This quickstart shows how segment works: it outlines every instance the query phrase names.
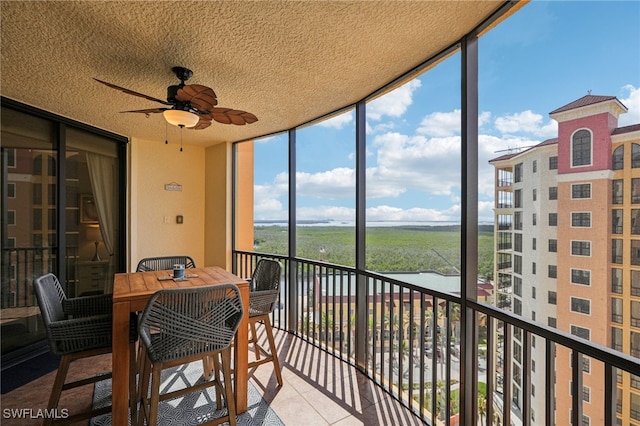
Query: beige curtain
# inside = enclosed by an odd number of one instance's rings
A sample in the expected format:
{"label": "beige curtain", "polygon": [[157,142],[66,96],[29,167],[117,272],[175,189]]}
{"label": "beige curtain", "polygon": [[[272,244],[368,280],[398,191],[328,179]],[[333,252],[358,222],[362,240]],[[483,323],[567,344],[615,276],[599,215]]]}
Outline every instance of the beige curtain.
{"label": "beige curtain", "polygon": [[115,172],[115,165],[112,157],[94,153],[86,152],[87,165],[99,221],[101,232],[105,246],[110,256],[114,253],[113,248],[114,234],[115,196],[114,192]]}

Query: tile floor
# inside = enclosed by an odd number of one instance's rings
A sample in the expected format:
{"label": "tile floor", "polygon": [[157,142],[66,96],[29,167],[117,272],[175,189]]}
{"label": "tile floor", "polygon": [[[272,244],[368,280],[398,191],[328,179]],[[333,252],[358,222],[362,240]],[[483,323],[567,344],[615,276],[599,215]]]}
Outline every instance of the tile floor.
{"label": "tile floor", "polygon": [[[320,426],[325,425],[421,425],[421,421],[353,367],[287,333],[275,331],[284,384],[278,388],[272,364],[268,363],[250,371],[250,378],[286,425]],[[21,408],[45,409],[55,372],[52,372],[1,396],[1,409]],[[86,386],[64,393],[60,405],[73,411],[87,408],[91,404],[92,386]],[[99,373],[111,369],[111,358],[109,354],[89,360],[81,360],[71,365],[70,375]],[[8,419],[3,416],[0,422],[3,426],[41,424],[40,420]],[[85,421],[78,425],[89,424]]]}

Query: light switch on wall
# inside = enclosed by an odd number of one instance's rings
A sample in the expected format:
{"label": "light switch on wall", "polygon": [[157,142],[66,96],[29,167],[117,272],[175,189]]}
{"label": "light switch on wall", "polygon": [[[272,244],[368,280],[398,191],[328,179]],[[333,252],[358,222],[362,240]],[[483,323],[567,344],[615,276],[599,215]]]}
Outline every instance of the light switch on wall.
{"label": "light switch on wall", "polygon": [[178,224],[182,224],[183,222],[183,216],[181,215],[177,215],[176,218],[176,223]]}

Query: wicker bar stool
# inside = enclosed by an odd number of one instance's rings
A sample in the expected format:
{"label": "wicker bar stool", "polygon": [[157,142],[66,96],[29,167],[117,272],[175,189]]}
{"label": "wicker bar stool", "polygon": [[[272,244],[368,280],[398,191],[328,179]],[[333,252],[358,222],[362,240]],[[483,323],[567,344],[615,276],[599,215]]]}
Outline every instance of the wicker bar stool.
{"label": "wicker bar stool", "polygon": [[170,256],[150,257],[141,259],[137,265],[136,272],[140,272],[164,270],[168,270],[173,269],[174,264],[184,264],[186,269],[196,267],[195,262],[190,256],[182,255],[176,255],[174,256]]}
{"label": "wicker bar stool", "polygon": [[[251,333],[249,344],[253,344],[254,348],[255,360],[248,364],[249,368],[253,368],[265,363],[272,362],[274,367],[278,383],[281,387],[283,382],[274,338],[270,316],[274,309],[278,299],[281,274],[281,266],[278,261],[271,259],[260,259],[252,276],[250,283],[250,295],[249,324]],[[269,346],[269,351],[259,344],[256,329],[258,323],[264,324]]]}
{"label": "wicker bar stool", "polygon": [[[50,273],[34,279],[33,285],[46,331],[51,353],[61,357],[47,407],[48,411],[57,409],[62,392],[71,389],[110,378],[111,372],[105,373],[66,383],[66,379],[71,363],[79,359],[111,353],[112,347],[112,295],[102,295],[72,298],[67,297],[57,277]],[[132,419],[136,418],[135,394],[136,390],[135,345],[137,334],[135,327],[132,327],[130,337],[131,346],[130,350],[132,367],[130,377],[131,413]],[[111,406],[79,413],[62,420],[66,423],[89,418],[110,412]],[[53,419],[45,419],[44,424],[51,424]]]}
{"label": "wicker bar stool", "polygon": [[[161,290],[154,294],[149,301],[141,317],[138,330],[142,344],[143,358],[138,395],[141,403],[140,408],[139,424],[143,426],[145,419],[148,425],[157,425],[159,402],[215,386],[216,394],[216,408],[221,409],[222,393],[226,399],[227,415],[210,421],[205,424],[220,424],[228,421],[232,426],[236,424],[235,400],[231,380],[231,344],[243,315],[242,301],[238,287],[233,284],[224,284],[215,286]],[[214,372],[211,379],[207,381],[207,374],[203,371],[204,380],[200,380],[192,386],[159,395],[162,370],[200,360],[211,360]],[[223,384],[220,378],[220,356],[222,367]]]}

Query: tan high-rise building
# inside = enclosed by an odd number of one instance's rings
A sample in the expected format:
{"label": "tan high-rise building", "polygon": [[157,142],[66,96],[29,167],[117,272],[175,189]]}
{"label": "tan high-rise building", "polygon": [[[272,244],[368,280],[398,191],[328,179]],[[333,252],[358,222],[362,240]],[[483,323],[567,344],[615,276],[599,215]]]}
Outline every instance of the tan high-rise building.
{"label": "tan high-rise building", "polygon": [[[640,358],[640,124],[618,128],[618,117],[628,109],[614,96],[595,96],[590,94],[549,113],[558,123],[558,137],[521,151],[500,156],[490,161],[495,168],[495,276],[498,306],[525,317]],[[526,349],[521,333],[516,330],[511,346],[514,356],[512,371],[510,388],[514,407],[521,407],[523,394],[521,376],[528,373],[531,378],[532,424],[542,424],[534,418],[544,413],[544,373],[545,364],[543,343],[536,344],[534,339]],[[603,382],[590,379],[603,376],[601,363],[584,358],[582,362],[583,425],[602,425]],[[571,415],[571,353],[560,350],[556,353],[555,424],[569,424]],[[640,425],[640,376],[618,375],[618,411],[619,424]],[[522,371],[521,354],[530,349],[533,372]]]}

